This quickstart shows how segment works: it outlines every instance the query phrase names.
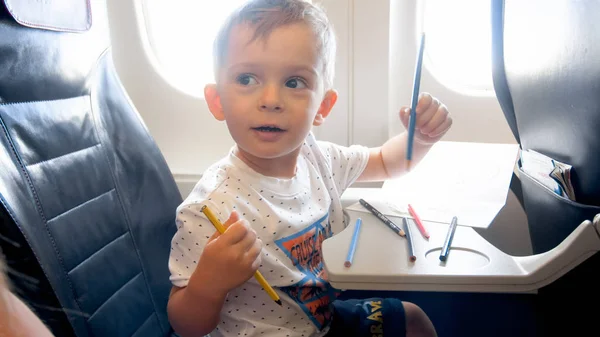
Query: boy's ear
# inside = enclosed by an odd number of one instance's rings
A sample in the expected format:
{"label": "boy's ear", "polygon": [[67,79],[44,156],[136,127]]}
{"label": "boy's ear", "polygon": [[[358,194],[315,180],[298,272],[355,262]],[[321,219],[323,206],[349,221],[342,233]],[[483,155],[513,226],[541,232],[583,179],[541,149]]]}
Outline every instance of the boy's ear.
{"label": "boy's ear", "polygon": [[318,126],[322,124],[330,113],[337,100],[338,96],[336,91],[331,89],[326,92],[319,108],[313,122],[313,126]]}
{"label": "boy's ear", "polygon": [[224,121],[225,119],[221,102],[220,96],[218,92],[216,84],[207,84],[204,89],[204,96],[210,111],[216,120],[220,121]]}

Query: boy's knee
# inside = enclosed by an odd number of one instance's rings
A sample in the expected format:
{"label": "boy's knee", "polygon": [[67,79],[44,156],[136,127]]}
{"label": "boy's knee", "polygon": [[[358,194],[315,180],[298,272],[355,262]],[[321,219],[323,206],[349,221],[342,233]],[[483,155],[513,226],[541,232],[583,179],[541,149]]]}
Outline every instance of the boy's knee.
{"label": "boy's knee", "polygon": [[418,306],[413,303],[409,302],[403,302],[404,309],[406,318],[406,337],[433,337],[437,336],[435,329],[431,321],[425,312]]}

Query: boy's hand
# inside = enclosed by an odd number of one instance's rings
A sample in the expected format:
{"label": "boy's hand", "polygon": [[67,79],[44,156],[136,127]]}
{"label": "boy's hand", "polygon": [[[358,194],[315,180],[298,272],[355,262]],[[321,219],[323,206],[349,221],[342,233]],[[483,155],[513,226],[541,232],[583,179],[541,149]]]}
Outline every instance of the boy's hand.
{"label": "boy's hand", "polygon": [[216,295],[225,295],[231,290],[239,286],[251,278],[261,263],[260,253],[262,248],[262,241],[258,239],[256,233],[250,226],[246,220],[240,220],[237,212],[233,211],[228,220],[223,224],[227,230],[222,234],[216,232],[209,240],[205,247],[195,270],[190,279],[188,286],[200,287],[204,291],[208,291]]}
{"label": "boy's hand", "polygon": [[[446,107],[428,93],[420,94],[416,109],[415,141],[427,145],[431,145],[440,140],[443,136],[450,128],[452,124],[452,120]],[[408,129],[410,110],[409,106],[400,108],[400,118],[404,126]]]}

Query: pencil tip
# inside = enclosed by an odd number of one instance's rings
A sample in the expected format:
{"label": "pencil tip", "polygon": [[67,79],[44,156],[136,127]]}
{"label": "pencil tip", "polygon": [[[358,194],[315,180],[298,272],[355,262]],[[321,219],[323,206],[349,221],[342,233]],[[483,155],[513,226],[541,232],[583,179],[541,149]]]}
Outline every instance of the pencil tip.
{"label": "pencil tip", "polygon": [[281,300],[277,300],[275,301],[278,305],[282,306],[282,304]]}
{"label": "pencil tip", "polygon": [[407,159],[406,162],[406,171],[410,171],[411,164],[411,160]]}

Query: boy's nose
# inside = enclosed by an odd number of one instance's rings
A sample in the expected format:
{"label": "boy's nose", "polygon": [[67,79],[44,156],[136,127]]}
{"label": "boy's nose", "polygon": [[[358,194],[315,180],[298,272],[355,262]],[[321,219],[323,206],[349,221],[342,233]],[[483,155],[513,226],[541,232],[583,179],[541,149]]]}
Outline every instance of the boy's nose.
{"label": "boy's nose", "polygon": [[275,86],[271,85],[270,86],[266,86],[263,92],[259,103],[261,110],[274,111],[280,111],[283,109],[283,105],[281,101],[281,97],[279,88]]}

